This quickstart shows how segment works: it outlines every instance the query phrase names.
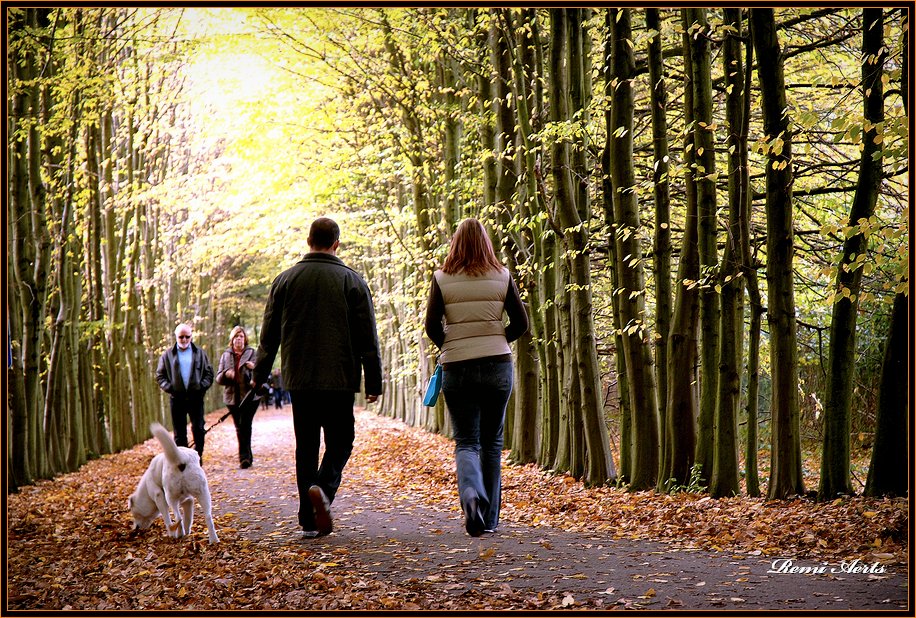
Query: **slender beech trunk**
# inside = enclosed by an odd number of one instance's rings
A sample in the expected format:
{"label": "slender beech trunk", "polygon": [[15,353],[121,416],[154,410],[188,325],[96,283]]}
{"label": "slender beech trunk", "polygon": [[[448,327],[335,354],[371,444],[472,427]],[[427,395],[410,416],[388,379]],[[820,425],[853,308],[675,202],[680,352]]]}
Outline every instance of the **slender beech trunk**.
{"label": "slender beech trunk", "polygon": [[9,423],[11,431],[10,456],[10,487],[14,488],[31,482],[36,472],[29,455],[30,417],[35,413],[37,368],[33,336],[36,326],[32,320],[32,305],[37,302],[32,271],[35,253],[29,214],[32,207],[29,185],[29,117],[34,115],[32,91],[25,83],[33,77],[35,64],[34,51],[27,46],[23,35],[30,20],[31,9],[22,14],[11,13],[9,59],[11,82],[19,87],[8,98],[10,141],[8,152],[9,179],[6,222],[9,241],[7,292],[9,300],[8,316],[10,348],[13,359],[9,385]]}
{"label": "slender beech trunk", "polygon": [[[907,328],[912,324],[907,293],[898,291],[894,299],[890,329],[886,343],[879,390],[879,401],[872,455],[864,492],[868,496],[892,495],[903,496],[908,490],[907,442],[910,432],[908,395],[911,391],[912,375],[907,366],[911,333]],[[908,11],[902,13],[902,66],[901,89],[904,110],[908,115],[909,61]]]}
{"label": "slender beech trunk", "polygon": [[[820,480],[818,500],[832,500],[838,495],[853,494],[850,477],[850,432],[853,385],[855,381],[856,329],[864,259],[867,253],[867,240],[864,234],[856,229],[846,239],[838,268],[830,334],[827,387],[824,411],[824,429]],[[883,66],[885,61],[883,9],[878,8],[863,8],[862,81],[865,121],[858,179],[848,223],[852,228],[873,216],[881,186],[884,110]]]}
{"label": "slender beech trunk", "polygon": [[750,9],[751,32],[757,58],[765,136],[768,146],[766,173],[768,320],[770,328],[770,365],[772,374],[771,427],[771,468],[767,497],[771,499],[781,499],[805,493],[802,471],[798,390],[798,347],[793,275],[794,242],[793,237],[791,131],[788,117],[785,112],[787,106],[782,56],[772,8]]}
{"label": "slender beech trunk", "polygon": [[709,29],[705,8],[686,9],[693,79],[693,129],[695,136],[695,163],[693,171],[697,189],[699,258],[700,262],[700,327],[701,331],[700,364],[700,394],[696,449],[696,464],[700,466],[703,479],[710,479],[714,454],[716,405],[718,396],[718,371],[720,308],[719,295],[714,287],[718,273],[716,202],[715,138],[712,111],[711,65],[709,46]]}
{"label": "slender beech trunk", "polygon": [[741,206],[739,230],[742,268],[746,290],[748,294],[750,317],[748,333],[747,390],[745,414],[747,422],[745,457],[745,479],[748,496],[756,497],[760,495],[758,465],[757,465],[758,431],[759,365],[761,326],[763,310],[754,255],[751,253],[750,234],[750,224],[753,201],[749,188],[748,143],[750,116],[750,96],[753,70],[753,45],[747,42],[744,69],[744,95],[743,125],[740,135],[738,151],[742,154],[739,173],[745,193]]}
{"label": "slender beech trunk", "polygon": [[[668,340],[668,381],[666,410],[664,429],[666,433],[664,463],[658,481],[659,491],[669,491],[674,485],[688,485],[695,454],[695,431],[698,402],[694,370],[697,360],[697,334],[699,314],[699,291],[696,283],[699,278],[699,262],[697,232],[697,208],[696,185],[691,171],[694,160],[694,133],[690,128],[693,121],[693,76],[691,54],[684,54],[684,99],[685,121],[684,141],[685,191],[685,224],[676,279],[675,300]],[[690,48],[686,10],[682,10],[683,47]]]}
{"label": "slender beech trunk", "polygon": [[[494,78],[491,67],[490,71],[483,71],[478,75],[476,83],[479,113],[481,119],[478,125],[478,139],[488,154],[484,159],[482,165],[481,209],[495,202],[496,180],[496,160],[489,151],[489,145],[495,142],[494,131],[495,131],[490,112],[493,97],[492,86]],[[479,28],[476,41],[482,53],[488,52],[489,29]]]}
{"label": "slender beech trunk", "polygon": [[[652,113],[653,172],[653,195],[655,203],[655,222],[653,256],[656,291],[655,331],[654,338],[655,346],[656,380],[658,395],[658,418],[664,420],[667,397],[668,381],[667,377],[668,353],[667,344],[671,318],[671,256],[672,252],[670,222],[668,124],[667,119],[667,92],[665,82],[665,70],[662,51],[661,23],[658,8],[646,8],[646,28],[657,33],[648,42],[648,66],[650,82],[650,98]],[[660,431],[659,435],[661,456],[666,452],[665,443],[666,432]]]}
{"label": "slender beech trunk", "polygon": [[[630,402],[629,384],[624,347],[623,324],[621,318],[620,295],[613,291],[611,300],[615,347],[615,367],[617,375],[617,393],[620,430],[619,481],[629,482],[633,467],[632,446],[634,437],[632,410]],[[610,278],[612,291],[620,289],[616,234],[616,221],[614,191],[612,180],[611,132],[608,128],[605,132],[605,142],[601,160],[602,164],[602,193],[605,225],[608,231],[608,255],[607,266]],[[603,65],[605,95],[608,101],[614,101],[616,83],[611,58],[613,41],[610,35],[615,12],[605,11],[605,61]],[[612,105],[608,104],[605,111],[605,127],[611,127],[613,123],[612,112]]]}
{"label": "slender beech trunk", "polygon": [[726,86],[726,118],[728,157],[728,224],[725,240],[725,249],[718,287],[721,291],[718,392],[716,412],[714,454],[709,489],[711,496],[718,497],[736,495],[740,490],[737,444],[737,413],[740,395],[740,357],[738,344],[741,339],[743,322],[738,311],[739,298],[742,288],[740,265],[740,215],[747,194],[742,182],[741,133],[743,129],[744,95],[743,61],[741,55],[742,22],[740,9],[724,9],[724,24],[729,27],[723,46],[723,64]]}
{"label": "slender beech trunk", "polygon": [[[611,456],[606,425],[604,421],[593,320],[589,263],[587,218],[583,219],[583,209],[588,211],[588,205],[582,203],[572,172],[575,164],[568,142],[555,141],[552,148],[552,159],[555,178],[557,218],[563,231],[569,284],[563,294],[569,298],[570,309],[560,322],[568,328],[564,389],[566,393],[570,425],[567,432],[570,473],[584,476],[587,485],[600,485],[616,476]],[[577,9],[552,9],[551,86],[552,113],[559,122],[571,122],[578,110],[570,108],[570,92],[577,93],[582,87],[581,83],[571,83],[571,77],[585,60],[581,34],[583,14]]]}
{"label": "slender beech trunk", "polygon": [[[531,141],[532,130],[529,107],[533,101],[527,85],[529,77],[534,74],[534,51],[530,34],[536,16],[532,10],[521,13],[517,22],[511,10],[500,10],[499,15],[507,45],[504,51],[507,64],[505,77],[511,81],[517,124],[515,128],[517,191],[515,216],[525,223],[520,231],[509,233],[514,240],[519,264],[523,266],[514,273],[522,294],[528,301],[531,330],[516,342],[516,376],[514,421],[512,431],[510,459],[518,463],[529,463],[537,461],[539,417],[541,413],[539,398],[541,353],[537,341],[538,335],[543,329],[537,291],[538,269],[534,265],[542,262],[537,253],[538,239],[542,233],[539,222],[534,215],[541,211],[536,182],[536,157]],[[507,34],[515,32],[514,38]]]}
{"label": "slender beech trunk", "polygon": [[635,177],[633,169],[633,100],[632,83],[635,67],[631,44],[632,35],[630,9],[610,9],[610,59],[615,88],[610,124],[606,128],[610,154],[612,195],[614,207],[617,266],[620,286],[615,292],[621,316],[623,348],[629,385],[633,433],[629,489],[634,491],[655,487],[658,473],[658,409],[649,330],[645,312],[645,291],[641,244],[639,240],[640,223],[635,191]]}
{"label": "slender beech trunk", "polygon": [[909,414],[908,394],[912,383],[912,375],[907,366],[909,341],[907,337],[907,327],[911,320],[907,293],[898,293],[894,300],[890,330],[886,344],[882,367],[875,435],[870,465],[864,491],[865,496],[905,496],[911,486],[907,474],[909,467],[907,444],[911,424]]}

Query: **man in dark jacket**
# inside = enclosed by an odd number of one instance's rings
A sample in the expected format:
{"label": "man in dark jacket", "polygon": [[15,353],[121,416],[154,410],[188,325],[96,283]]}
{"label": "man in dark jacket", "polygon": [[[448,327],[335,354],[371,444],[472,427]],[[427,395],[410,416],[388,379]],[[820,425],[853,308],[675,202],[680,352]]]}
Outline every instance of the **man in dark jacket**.
{"label": "man in dark jacket", "polygon": [[[300,505],[298,518],[303,537],[310,538],[330,533],[333,527],[330,508],[341,481],[343,469],[352,451],[355,429],[353,406],[364,371],[366,402],[375,402],[382,393],[381,361],[372,298],[364,279],[337,257],[340,231],[335,221],[320,217],[311,224],[308,240],[310,251],[305,257],[274,280],[266,305],[254,374],[258,385],[266,382],[279,347],[281,354],[281,373],[291,398],[296,442],[296,468]],[[325,452],[319,468],[320,430],[324,430]]]}
{"label": "man in dark jacket", "polygon": [[205,352],[191,342],[192,330],[190,325],[182,323],[177,326],[175,332],[176,344],[167,349],[159,359],[156,376],[160,388],[170,395],[170,406],[176,444],[180,446],[188,446],[187,435],[187,421],[190,417],[195,449],[202,458],[205,438],[204,421],[204,395],[213,382],[214,374],[211,364]]}

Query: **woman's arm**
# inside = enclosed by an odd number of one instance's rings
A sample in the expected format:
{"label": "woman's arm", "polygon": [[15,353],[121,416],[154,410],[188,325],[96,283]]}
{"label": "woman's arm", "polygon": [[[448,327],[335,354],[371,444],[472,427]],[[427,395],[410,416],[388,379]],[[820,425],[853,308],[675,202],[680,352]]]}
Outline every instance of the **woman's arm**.
{"label": "woman's arm", "polygon": [[425,319],[425,331],[430,340],[439,348],[441,349],[444,343],[445,336],[443,324],[444,310],[444,301],[437,280],[434,275],[431,284]]}
{"label": "woman's arm", "polygon": [[529,326],[529,319],[525,306],[521,301],[518,289],[514,281],[510,276],[508,289],[504,307],[509,318],[509,322],[505,331],[507,342],[511,342],[516,340],[528,332]]}

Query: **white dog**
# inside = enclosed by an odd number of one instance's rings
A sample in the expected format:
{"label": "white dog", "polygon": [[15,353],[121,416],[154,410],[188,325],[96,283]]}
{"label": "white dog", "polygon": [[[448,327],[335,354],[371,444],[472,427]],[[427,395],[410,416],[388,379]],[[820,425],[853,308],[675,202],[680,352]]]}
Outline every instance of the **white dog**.
{"label": "white dog", "polygon": [[[155,456],[139,482],[136,490],[129,498],[129,506],[134,522],[134,531],[148,529],[160,514],[165,521],[167,535],[176,539],[189,534],[194,514],[194,498],[200,503],[208,528],[210,544],[219,542],[212,518],[211,497],[207,480],[197,452],[191,448],[177,446],[171,434],[160,423],[152,423],[150,429],[165,451]],[[174,514],[175,522],[170,516],[170,510]]]}

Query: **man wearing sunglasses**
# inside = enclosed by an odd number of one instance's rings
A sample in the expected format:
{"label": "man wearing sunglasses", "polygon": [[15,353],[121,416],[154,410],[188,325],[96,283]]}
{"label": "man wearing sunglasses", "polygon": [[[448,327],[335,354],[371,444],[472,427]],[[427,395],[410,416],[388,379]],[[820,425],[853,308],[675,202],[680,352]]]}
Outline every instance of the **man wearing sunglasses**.
{"label": "man wearing sunglasses", "polygon": [[183,323],[177,326],[175,330],[176,344],[168,348],[160,357],[157,369],[157,381],[161,389],[170,395],[170,406],[176,444],[180,446],[188,446],[187,433],[187,422],[190,417],[195,449],[202,459],[205,439],[204,420],[204,395],[213,382],[214,372],[205,351],[192,343],[192,330],[190,325]]}

